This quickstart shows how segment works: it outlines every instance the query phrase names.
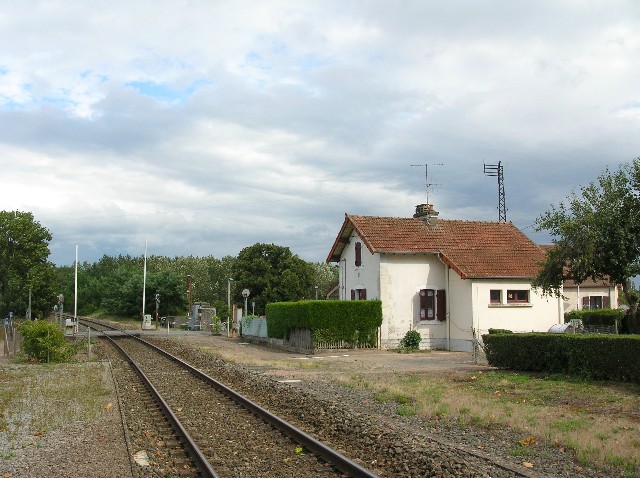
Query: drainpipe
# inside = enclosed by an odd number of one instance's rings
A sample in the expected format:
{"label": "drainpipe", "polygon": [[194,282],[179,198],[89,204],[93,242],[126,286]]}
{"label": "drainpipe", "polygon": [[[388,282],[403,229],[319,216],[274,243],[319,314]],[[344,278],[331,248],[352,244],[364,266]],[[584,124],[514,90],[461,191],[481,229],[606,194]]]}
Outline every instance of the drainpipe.
{"label": "drainpipe", "polygon": [[450,283],[450,270],[449,266],[446,266],[446,288],[445,292],[446,296],[446,301],[447,299],[446,305],[447,335],[447,350],[451,352],[451,329],[450,310],[451,298],[449,293]]}
{"label": "drainpipe", "polygon": [[445,267],[445,273],[446,277],[445,286],[446,308],[445,312],[446,316],[446,346],[448,351],[451,351],[451,330],[450,309],[451,299],[449,291],[450,287],[450,267],[443,261],[441,257],[441,253],[437,252],[436,255],[438,259]]}

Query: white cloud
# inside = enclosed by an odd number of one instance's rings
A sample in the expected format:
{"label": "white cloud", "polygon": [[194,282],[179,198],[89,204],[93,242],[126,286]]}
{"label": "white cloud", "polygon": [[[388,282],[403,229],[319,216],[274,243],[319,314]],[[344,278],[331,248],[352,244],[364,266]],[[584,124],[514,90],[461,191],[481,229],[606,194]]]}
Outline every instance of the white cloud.
{"label": "white cloud", "polygon": [[482,174],[482,162],[505,164],[508,218],[533,235],[530,224],[551,204],[563,199],[576,187],[594,180],[607,164],[613,168],[639,155],[640,99],[637,92],[640,7],[628,2],[488,2],[406,1],[401,8],[388,2],[185,1],[31,1],[6,3],[0,16],[0,42],[11,47],[0,50],[0,181],[6,209],[30,210],[54,234],[53,261],[70,263],[77,243],[94,259],[106,254],[140,253],[145,237],[159,254],[232,255],[255,242],[280,242],[309,260],[324,260],[345,213],[408,216],[425,197],[424,171],[410,165],[431,163],[429,197],[444,218],[495,220],[498,187]]}

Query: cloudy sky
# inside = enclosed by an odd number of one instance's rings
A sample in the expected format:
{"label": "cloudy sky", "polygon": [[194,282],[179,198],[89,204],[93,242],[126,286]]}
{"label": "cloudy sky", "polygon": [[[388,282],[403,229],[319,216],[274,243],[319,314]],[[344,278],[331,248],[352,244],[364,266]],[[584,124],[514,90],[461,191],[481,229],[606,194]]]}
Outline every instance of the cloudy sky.
{"label": "cloudy sky", "polygon": [[51,260],[58,265],[72,265],[77,244],[80,261],[94,261],[105,255],[143,255],[146,240],[149,254],[172,256],[236,255],[244,247],[260,242],[287,246],[306,261],[324,261],[346,214],[409,217],[427,198],[446,219],[498,220],[497,178],[484,176],[483,163],[504,165],[507,217],[538,243],[550,239],[532,228],[535,218],[579,187],[593,181],[607,166],[614,169],[640,155],[640,3],[632,1],[428,1],[340,1],[94,0],[0,1],[0,209],[28,211],[53,234]]}

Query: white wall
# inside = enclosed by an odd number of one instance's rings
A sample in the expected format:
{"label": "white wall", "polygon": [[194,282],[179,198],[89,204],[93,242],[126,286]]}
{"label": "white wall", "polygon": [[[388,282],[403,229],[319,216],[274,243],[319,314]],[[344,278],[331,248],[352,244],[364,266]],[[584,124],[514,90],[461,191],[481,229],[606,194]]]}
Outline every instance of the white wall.
{"label": "white wall", "polygon": [[[379,268],[379,255],[371,253],[360,238],[354,233],[352,233],[349,244],[344,248],[339,265],[339,270],[340,300],[351,300],[350,289],[361,288],[366,289],[367,299],[380,299],[380,290],[378,274]],[[362,242],[361,257],[361,266],[355,266],[355,242]]]}
{"label": "white wall", "polygon": [[[523,280],[475,280],[473,284],[474,306],[474,327],[480,335],[488,333],[488,328],[497,328],[506,329],[516,332],[546,332],[552,325],[563,322],[562,304],[560,298],[549,296],[545,297],[532,288],[529,281]],[[509,289],[524,290],[529,290],[529,304],[507,304],[506,293]],[[490,289],[497,289],[502,291],[502,304],[490,304]]]}
{"label": "white wall", "polygon": [[450,298],[449,322],[447,325],[449,338],[448,343],[450,350],[463,351],[472,351],[472,340],[473,314],[474,312],[472,298],[473,297],[472,290],[473,282],[470,280],[464,280],[456,273],[452,269],[449,272],[449,294]]}
{"label": "white wall", "polygon": [[432,338],[442,339],[446,330],[445,322],[429,321],[420,321],[418,316],[417,299],[419,291],[426,288],[445,289],[445,267],[434,254],[384,254],[380,260],[380,288],[383,305],[383,323],[381,329],[381,339],[383,346],[390,348],[396,347],[409,330],[417,330],[421,333],[423,340],[422,347],[427,346]]}

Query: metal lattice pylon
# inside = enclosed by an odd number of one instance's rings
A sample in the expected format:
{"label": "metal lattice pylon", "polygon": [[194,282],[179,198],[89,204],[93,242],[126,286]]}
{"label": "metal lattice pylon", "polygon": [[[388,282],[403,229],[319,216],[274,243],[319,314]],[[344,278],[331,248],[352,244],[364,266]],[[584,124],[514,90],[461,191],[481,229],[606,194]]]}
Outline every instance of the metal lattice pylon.
{"label": "metal lattice pylon", "polygon": [[498,177],[498,202],[499,222],[507,222],[506,208],[506,204],[504,184],[504,179],[503,166],[499,160],[498,165],[494,164],[492,165],[484,164],[484,175],[492,177]]}

